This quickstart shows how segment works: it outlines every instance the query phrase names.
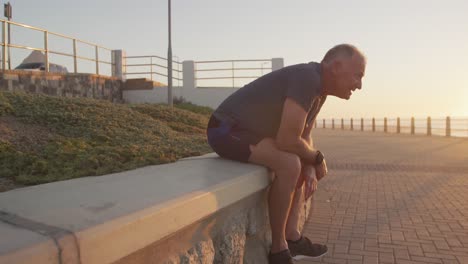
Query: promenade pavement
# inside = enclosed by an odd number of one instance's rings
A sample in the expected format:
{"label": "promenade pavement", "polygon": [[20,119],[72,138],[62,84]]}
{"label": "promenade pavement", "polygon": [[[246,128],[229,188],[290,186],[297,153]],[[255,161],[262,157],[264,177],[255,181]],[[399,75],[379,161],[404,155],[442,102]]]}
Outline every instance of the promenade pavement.
{"label": "promenade pavement", "polygon": [[330,250],[328,255],[317,261],[301,261],[297,263],[397,263],[408,264],[439,263],[446,264],[457,263],[468,264],[468,138],[455,138],[418,136],[325,129],[314,129],[314,145],[325,153],[329,165],[330,173],[319,184],[319,188],[314,197],[313,210],[304,228],[304,233],[313,241],[327,244]]}

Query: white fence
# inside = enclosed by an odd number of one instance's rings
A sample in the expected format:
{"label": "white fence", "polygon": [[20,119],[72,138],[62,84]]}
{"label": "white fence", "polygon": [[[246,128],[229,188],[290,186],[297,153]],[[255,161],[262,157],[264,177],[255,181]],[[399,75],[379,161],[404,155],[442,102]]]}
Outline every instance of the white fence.
{"label": "white fence", "polygon": [[[196,78],[197,72],[196,66],[197,62],[191,61],[184,61],[182,73],[183,77],[183,85],[178,87],[173,87],[173,96],[175,97],[182,98],[192,103],[203,106],[207,106],[215,109],[221,102],[231,94],[239,89],[239,87],[228,87],[224,86],[208,87],[200,87],[197,82],[198,80],[217,79],[221,79],[221,77],[211,77]],[[151,90],[123,90],[123,98],[126,103],[167,103],[168,94],[167,87],[155,87]],[[262,70],[261,74],[264,74],[284,67],[284,62],[282,58],[273,58],[271,61],[271,68],[258,68],[253,69],[256,70]],[[231,76],[224,76],[222,79],[236,78],[236,74]],[[255,63],[255,61],[263,63],[266,60],[249,60]],[[250,79],[254,79],[260,77],[261,75],[257,76],[249,76]],[[246,70],[233,68],[228,69],[231,71],[240,70]],[[219,69],[213,69],[213,71],[219,71]]]}
{"label": "white fence", "polygon": [[[11,70],[21,63],[21,59],[29,55],[22,52],[38,51],[44,54],[44,71],[49,72],[49,63],[57,63],[67,67],[71,72],[76,73],[88,72],[90,73],[115,76],[116,66],[119,62],[113,57],[117,56],[114,50],[92,43],[72,37],[57,33],[52,32],[44,29],[20,23],[0,19],[2,27],[2,38],[0,44],[2,50],[0,55],[1,59],[1,70]],[[39,41],[40,45],[25,45],[22,43],[28,40],[31,41],[35,40]],[[8,40],[15,33],[15,42],[11,44]],[[25,35],[25,40],[19,37]],[[55,56],[50,60],[51,55]],[[34,35],[34,33],[39,33],[39,35]],[[68,57],[72,61],[67,61]],[[8,30],[11,26],[12,30]]]}
{"label": "white fence", "polygon": [[468,137],[468,118],[464,117],[457,117],[435,118],[430,117],[424,118],[399,118],[388,118],[354,118],[345,119],[325,118],[316,120],[315,127],[334,129],[361,131],[377,132],[418,135],[425,135],[430,136],[435,135],[451,137]]}

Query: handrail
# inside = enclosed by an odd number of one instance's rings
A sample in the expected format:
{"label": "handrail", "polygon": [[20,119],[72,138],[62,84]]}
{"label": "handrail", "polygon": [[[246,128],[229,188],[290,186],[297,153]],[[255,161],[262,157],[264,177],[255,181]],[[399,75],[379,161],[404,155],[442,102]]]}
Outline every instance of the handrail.
{"label": "handrail", "polygon": [[[150,66],[157,66],[162,68],[167,69],[167,67],[163,65],[152,63],[154,64],[126,64],[126,67],[130,67],[135,66],[135,67]],[[173,71],[181,73],[182,72],[181,70],[173,69]]]}
{"label": "handrail", "polygon": [[[255,79],[260,77],[264,74],[263,71],[266,70],[272,70],[273,66],[263,67],[263,65],[269,63],[271,66],[272,60],[270,59],[239,59],[235,60],[213,60],[199,61],[195,61],[195,80],[232,80],[232,87],[235,88],[235,79]],[[201,73],[224,72],[231,71],[231,76],[213,76],[215,77],[203,76],[204,77],[197,76],[197,72]],[[230,63],[232,67],[228,68],[224,67],[216,68],[200,68],[196,66],[203,64],[223,64],[225,63]],[[260,67],[236,67],[234,63],[247,63],[257,63],[262,62]],[[255,75],[258,72],[253,73],[254,75],[249,75],[236,76],[236,71],[261,71],[261,75]]]}
{"label": "handrail", "polygon": [[270,59],[253,59],[249,60],[223,60],[205,61],[196,61],[195,63],[201,64],[204,63],[218,63],[235,62],[269,62],[272,60]]}
{"label": "handrail", "polygon": [[258,78],[258,76],[233,76],[235,77],[230,76],[227,76],[223,77],[207,77],[197,78],[197,80],[208,80],[212,79],[210,80],[219,79],[247,79]]}
{"label": "handrail", "polygon": [[[155,55],[144,55],[140,56],[127,56],[123,57],[126,59],[143,58],[156,58],[164,60],[168,61],[167,60],[167,58],[162,57]],[[173,60],[173,63],[179,64],[183,64],[181,62]]]}
{"label": "handrail", "polygon": [[[162,64],[154,63],[152,59],[157,59],[162,60],[167,62],[167,58],[155,55],[142,55],[138,56],[127,56],[123,57],[126,62],[125,67],[126,69],[134,67],[149,67],[149,71],[129,72],[127,71],[123,74],[128,75],[150,75],[150,78],[153,82],[153,75],[156,75],[168,78],[167,74],[168,73],[164,74],[157,71],[158,68],[167,70],[167,66]],[[173,74],[173,79],[179,81],[184,81],[179,75],[183,72],[180,68],[181,62],[173,60],[173,61],[178,67],[171,69],[178,74],[176,78]],[[140,60],[145,59],[149,59],[149,63],[140,63],[128,64],[127,61],[129,59],[136,59]],[[177,58],[177,56],[172,56]]]}
{"label": "handrail", "polygon": [[[151,74],[151,72],[133,72],[129,73],[126,73],[126,75],[142,75]],[[167,75],[156,72],[152,72],[152,74],[155,74],[160,76],[167,77]],[[172,78],[179,81],[183,81],[184,80],[176,77],[174,77]]]}
{"label": "handrail", "polygon": [[[95,74],[99,74],[99,63],[113,65],[112,61],[102,60],[99,59],[99,49],[112,52],[112,49],[107,48],[87,41],[82,40],[62,34],[48,31],[48,30],[37,27],[32,26],[21,23],[0,19],[0,21],[2,24],[2,41],[0,44],[2,47],[2,69],[6,71],[6,60],[11,61],[11,57],[7,59],[6,53],[7,49],[13,48],[30,50],[44,52],[45,54],[45,71],[49,73],[49,53],[58,55],[62,56],[73,57],[74,61],[74,73],[78,73],[77,64],[77,59],[86,60],[96,62]],[[7,33],[6,32],[7,25],[13,25],[32,30],[38,31],[44,33],[44,48],[39,48],[15,44],[8,44],[6,40]],[[52,50],[48,48],[48,37],[51,35],[56,36],[73,41],[73,53],[66,53]],[[91,46],[95,49],[95,58],[90,58],[77,55],[76,43],[80,43],[85,44]]]}
{"label": "handrail", "polygon": [[[218,69],[198,69],[197,71],[201,72],[204,71],[230,71],[233,69],[231,68],[222,68]],[[266,68],[235,68],[235,70],[267,70],[267,69],[271,70],[273,68],[269,67],[264,67]]]}
{"label": "handrail", "polygon": [[96,44],[82,40],[81,40],[71,37],[61,34],[49,31],[48,30],[32,26],[16,22],[0,19],[0,22],[5,22],[8,24],[10,24],[26,28],[43,32],[46,32],[53,35],[65,38],[72,40],[76,40],[82,43],[94,46],[111,51],[112,50],[102,46],[100,46]]}

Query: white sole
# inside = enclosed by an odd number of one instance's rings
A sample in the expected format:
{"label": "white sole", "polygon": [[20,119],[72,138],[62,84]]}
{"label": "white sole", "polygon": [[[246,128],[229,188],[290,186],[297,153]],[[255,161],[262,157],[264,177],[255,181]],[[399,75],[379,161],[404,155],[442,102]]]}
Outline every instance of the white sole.
{"label": "white sole", "polygon": [[324,256],[328,253],[328,251],[326,252],[321,255],[314,257],[303,255],[297,255],[293,257],[292,257],[294,261],[307,260],[316,260]]}

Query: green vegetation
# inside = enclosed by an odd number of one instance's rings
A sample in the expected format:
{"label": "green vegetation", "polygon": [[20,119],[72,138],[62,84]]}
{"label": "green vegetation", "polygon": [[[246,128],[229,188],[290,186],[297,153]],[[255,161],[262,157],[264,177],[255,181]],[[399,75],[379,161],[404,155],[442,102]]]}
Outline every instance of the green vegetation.
{"label": "green vegetation", "polygon": [[189,102],[183,102],[175,104],[175,106],[181,109],[184,109],[192,112],[197,113],[204,115],[212,115],[210,114],[214,111],[211,108],[202,106],[195,105]]}
{"label": "green vegetation", "polygon": [[11,179],[20,184],[31,185],[86,176],[107,174],[149,165],[172,162],[184,157],[201,155],[212,151],[206,142],[205,129],[211,109],[187,103],[177,104],[173,110],[164,105],[125,105],[83,98],[63,98],[34,94],[0,92],[0,177]]}

